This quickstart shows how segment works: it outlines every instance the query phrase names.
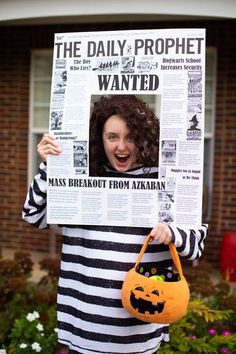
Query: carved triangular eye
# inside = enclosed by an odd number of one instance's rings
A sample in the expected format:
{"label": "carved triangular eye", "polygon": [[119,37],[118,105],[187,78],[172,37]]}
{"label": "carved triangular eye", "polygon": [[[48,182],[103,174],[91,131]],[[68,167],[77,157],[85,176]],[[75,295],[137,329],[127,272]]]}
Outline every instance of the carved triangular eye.
{"label": "carved triangular eye", "polygon": [[158,290],[154,290],[153,292],[152,290],[152,294],[159,296],[159,291]]}
{"label": "carved triangular eye", "polygon": [[144,289],[144,288],[140,286],[136,288],[135,289],[135,290],[142,291],[143,293]]}

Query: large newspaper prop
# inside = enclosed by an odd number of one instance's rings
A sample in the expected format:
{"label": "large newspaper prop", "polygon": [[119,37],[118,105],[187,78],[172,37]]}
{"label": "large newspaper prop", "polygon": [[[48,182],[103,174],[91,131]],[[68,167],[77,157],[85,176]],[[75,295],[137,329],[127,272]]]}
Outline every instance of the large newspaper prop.
{"label": "large newspaper prop", "polygon": [[[198,227],[201,223],[203,164],[204,120],[205,29],[165,29],[163,30],[147,30],[56,34],[55,38],[50,117],[50,132],[56,136],[63,151],[60,156],[50,156],[48,166],[48,223],[56,224],[138,226],[151,227],[160,222],[185,227]],[[89,172],[89,122],[91,102],[96,101],[100,95],[113,95],[121,93],[139,95],[150,103],[160,120],[159,175],[158,181],[153,179],[90,177]]]}

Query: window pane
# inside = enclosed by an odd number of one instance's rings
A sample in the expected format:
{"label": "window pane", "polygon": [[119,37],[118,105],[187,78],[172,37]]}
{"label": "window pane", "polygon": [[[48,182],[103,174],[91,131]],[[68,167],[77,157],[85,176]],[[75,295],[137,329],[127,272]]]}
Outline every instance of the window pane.
{"label": "window pane", "polygon": [[209,159],[211,154],[210,147],[211,149],[210,139],[205,139],[204,144],[204,174],[203,179],[204,185],[208,185],[209,183],[208,179],[209,171]]}
{"label": "window pane", "polygon": [[156,98],[152,95],[136,95],[145,101],[149,106],[150,104],[150,107],[153,107],[154,105],[154,98]]}
{"label": "window pane", "polygon": [[49,122],[49,107],[36,107],[35,106],[33,116],[34,114],[34,119],[33,123],[34,128],[44,128],[47,130],[48,130]]}
{"label": "window pane", "polygon": [[212,110],[210,108],[206,108],[205,111],[205,133],[212,133]]}
{"label": "window pane", "polygon": [[32,144],[32,148],[35,153],[33,155],[33,161],[31,161],[32,165],[32,173],[34,177],[38,172],[38,168],[41,161],[39,154],[37,152],[37,145],[40,141],[42,137],[43,134],[33,134]]}
{"label": "window pane", "polygon": [[49,103],[50,97],[50,83],[46,81],[42,82],[35,82],[34,87],[34,103]]}
{"label": "window pane", "polygon": [[205,94],[206,94],[205,100],[206,104],[211,105],[212,103],[213,92],[213,88],[212,81],[206,81],[206,90]]}
{"label": "window pane", "polygon": [[206,68],[207,76],[209,77],[213,77],[214,73],[215,65],[215,52],[211,51],[207,51],[206,60]]}
{"label": "window pane", "polygon": [[33,67],[34,73],[35,78],[48,77],[50,78],[52,74],[52,53],[46,52],[48,53],[45,53],[41,52],[43,53],[38,53],[34,55],[34,63]]}

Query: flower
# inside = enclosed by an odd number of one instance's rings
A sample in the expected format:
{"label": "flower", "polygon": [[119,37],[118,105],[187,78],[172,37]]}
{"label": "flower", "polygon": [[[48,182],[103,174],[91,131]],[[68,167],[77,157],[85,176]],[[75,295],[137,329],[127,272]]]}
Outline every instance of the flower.
{"label": "flower", "polygon": [[36,311],[34,311],[33,314],[35,318],[36,319],[40,317],[38,312]]}
{"label": "flower", "polygon": [[21,343],[19,347],[22,349],[26,348],[27,346],[27,344],[23,343]]}
{"label": "flower", "polygon": [[38,323],[36,327],[38,330],[39,331],[43,331],[44,329],[42,324]]}
{"label": "flower", "polygon": [[29,322],[30,322],[34,321],[34,317],[32,313],[28,313],[26,317]]}
{"label": "flower", "polygon": [[29,322],[31,322],[38,318],[39,318],[39,313],[36,311],[32,312],[34,313],[28,313],[26,317]]}
{"label": "flower", "polygon": [[60,354],[66,354],[67,352],[66,353],[65,349],[61,349],[59,353]]}
{"label": "flower", "polygon": [[189,339],[195,339],[198,338],[194,335],[191,335],[190,334]]}
{"label": "flower", "polygon": [[213,335],[217,333],[218,332],[214,329],[208,329],[208,333],[211,335]]}
{"label": "flower", "polygon": [[57,334],[58,332],[58,328],[54,328],[54,330]]}
{"label": "flower", "polygon": [[232,333],[228,330],[225,330],[225,332],[224,330],[222,334],[225,336],[230,336],[231,334]]}
{"label": "flower", "polygon": [[224,347],[223,346],[220,350],[220,352],[224,354],[228,354],[229,352],[228,348]]}
{"label": "flower", "polygon": [[6,350],[4,349],[0,349],[0,354],[7,354]]}
{"label": "flower", "polygon": [[32,349],[36,351],[37,352],[41,352],[41,345],[40,347],[39,343],[35,342],[32,344]]}

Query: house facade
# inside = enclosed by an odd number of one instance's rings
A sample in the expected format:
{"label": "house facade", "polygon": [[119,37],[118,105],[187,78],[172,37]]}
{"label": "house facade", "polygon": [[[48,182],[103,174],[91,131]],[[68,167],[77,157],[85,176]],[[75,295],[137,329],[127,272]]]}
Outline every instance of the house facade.
{"label": "house facade", "polygon": [[209,223],[209,233],[204,254],[206,260],[217,266],[219,262],[221,244],[224,233],[229,231],[236,234],[236,40],[236,5],[233,1],[200,1],[192,3],[188,1],[122,1],[118,3],[105,1],[27,1],[0,1],[0,70],[1,74],[0,85],[0,109],[1,133],[0,146],[1,155],[0,188],[1,192],[0,247],[3,255],[6,250],[15,250],[36,251],[48,255],[57,255],[60,251],[61,239],[59,229],[54,227],[48,230],[36,230],[21,220],[21,211],[30,181],[37,170],[38,162],[36,146],[41,136],[48,128],[48,117],[50,93],[50,80],[54,34],[63,32],[106,31],[135,29],[206,28],[206,43],[207,47],[206,64],[206,121],[205,125],[204,186],[203,220]]}

